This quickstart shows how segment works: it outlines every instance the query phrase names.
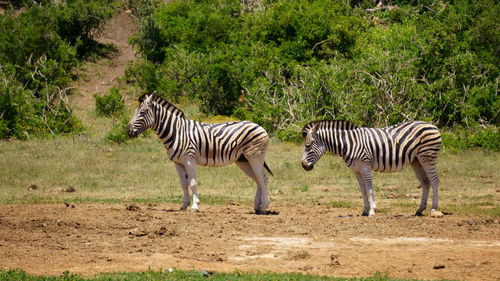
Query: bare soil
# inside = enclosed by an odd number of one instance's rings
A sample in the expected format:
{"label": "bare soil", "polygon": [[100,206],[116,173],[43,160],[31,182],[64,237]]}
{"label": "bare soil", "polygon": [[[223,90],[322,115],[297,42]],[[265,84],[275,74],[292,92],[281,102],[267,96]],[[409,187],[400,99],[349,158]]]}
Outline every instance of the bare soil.
{"label": "bare soil", "polygon": [[378,214],[374,218],[358,217],[356,209],[334,208],[322,205],[309,206],[274,203],[271,215],[254,215],[250,205],[202,206],[202,212],[177,211],[179,206],[172,204],[63,203],[43,205],[0,205],[0,269],[21,268],[32,274],[59,275],[65,271],[85,275],[92,275],[101,272],[112,272],[178,269],[189,270],[211,270],[221,272],[246,271],[296,272],[343,277],[372,276],[378,272],[393,277],[431,279],[497,280],[500,275],[500,222],[492,218],[450,215],[441,218],[417,217],[406,214]]}

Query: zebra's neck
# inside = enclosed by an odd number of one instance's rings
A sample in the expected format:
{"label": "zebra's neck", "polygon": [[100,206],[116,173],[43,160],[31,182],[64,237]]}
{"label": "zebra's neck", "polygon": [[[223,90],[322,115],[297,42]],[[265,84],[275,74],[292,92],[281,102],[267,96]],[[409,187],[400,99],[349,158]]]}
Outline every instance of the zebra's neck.
{"label": "zebra's neck", "polygon": [[334,154],[339,156],[344,157],[347,147],[350,142],[350,135],[354,132],[351,130],[345,130],[333,128],[327,128],[329,129],[318,130],[318,135],[319,137],[326,147],[326,150]]}
{"label": "zebra's neck", "polygon": [[359,127],[353,123],[345,121],[337,120],[325,120],[321,121],[314,121],[309,124],[317,124],[319,138],[322,140],[326,147],[326,150],[334,154],[344,157],[349,145],[353,142],[351,140],[352,136]]}
{"label": "zebra's neck", "polygon": [[155,121],[152,128],[163,143],[169,148],[174,144],[179,130],[184,127],[184,125],[187,121],[184,117],[183,113],[178,109],[174,106],[169,103],[165,103],[162,100],[153,102],[153,108],[155,115]]}

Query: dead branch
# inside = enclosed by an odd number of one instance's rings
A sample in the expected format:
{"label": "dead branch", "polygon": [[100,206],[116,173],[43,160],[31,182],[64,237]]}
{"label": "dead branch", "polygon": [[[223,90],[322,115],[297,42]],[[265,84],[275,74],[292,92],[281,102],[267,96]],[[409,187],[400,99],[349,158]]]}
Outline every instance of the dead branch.
{"label": "dead branch", "polygon": [[376,12],[377,11],[386,10],[390,11],[400,8],[396,5],[383,5],[385,6],[380,6],[373,8],[369,9],[365,9],[365,12],[370,13]]}

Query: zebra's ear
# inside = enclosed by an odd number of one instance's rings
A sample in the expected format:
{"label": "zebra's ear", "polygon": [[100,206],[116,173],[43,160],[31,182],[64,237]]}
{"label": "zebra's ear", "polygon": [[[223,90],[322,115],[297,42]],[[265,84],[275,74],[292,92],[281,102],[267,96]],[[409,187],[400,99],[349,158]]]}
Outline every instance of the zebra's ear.
{"label": "zebra's ear", "polygon": [[148,95],[145,93],[146,94],[142,94],[139,98],[138,100],[139,102],[140,103],[141,103],[146,99]]}
{"label": "zebra's ear", "polygon": [[154,90],[151,95],[151,99],[152,97],[153,99],[157,97],[157,90]]}
{"label": "zebra's ear", "polygon": [[312,133],[314,136],[317,132],[319,123],[318,125],[317,123],[313,125],[312,129]]}

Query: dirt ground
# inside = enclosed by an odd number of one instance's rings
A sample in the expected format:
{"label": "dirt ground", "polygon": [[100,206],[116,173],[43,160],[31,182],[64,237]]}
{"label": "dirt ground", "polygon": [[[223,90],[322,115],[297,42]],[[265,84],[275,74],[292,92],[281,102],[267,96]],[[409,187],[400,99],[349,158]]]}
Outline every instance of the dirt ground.
{"label": "dirt ground", "polygon": [[201,212],[178,211],[179,206],[172,204],[137,204],[63,203],[43,205],[0,205],[0,269],[21,268],[32,274],[58,275],[65,271],[85,275],[107,272],[162,270],[173,268],[188,270],[211,270],[219,272],[252,271],[296,272],[343,277],[371,276],[378,272],[392,277],[434,279],[498,280],[500,273],[500,222],[491,218],[449,215],[442,218],[416,217],[406,214],[377,214],[375,218],[359,217],[356,209],[281,204],[273,205],[274,212],[269,215],[252,215],[250,205],[204,206]]}

